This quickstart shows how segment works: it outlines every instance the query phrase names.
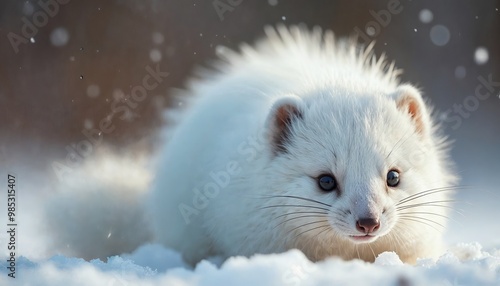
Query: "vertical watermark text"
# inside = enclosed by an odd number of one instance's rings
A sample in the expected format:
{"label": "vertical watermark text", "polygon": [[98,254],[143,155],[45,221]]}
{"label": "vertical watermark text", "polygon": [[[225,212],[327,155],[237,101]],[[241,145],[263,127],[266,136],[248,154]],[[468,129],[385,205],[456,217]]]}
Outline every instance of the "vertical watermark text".
{"label": "vertical watermark text", "polygon": [[16,245],[17,235],[17,222],[16,218],[17,202],[17,193],[16,195],[17,187],[17,180],[16,176],[12,174],[8,174],[7,177],[7,225],[7,250],[8,254],[7,265],[7,275],[12,278],[16,277],[16,251],[17,243]]}

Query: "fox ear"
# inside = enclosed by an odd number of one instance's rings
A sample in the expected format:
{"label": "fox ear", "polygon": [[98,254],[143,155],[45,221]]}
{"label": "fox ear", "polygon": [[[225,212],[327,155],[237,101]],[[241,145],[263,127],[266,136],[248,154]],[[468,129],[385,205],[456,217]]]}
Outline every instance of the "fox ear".
{"label": "fox ear", "polygon": [[410,85],[403,85],[398,88],[395,94],[395,99],[397,107],[401,112],[403,112],[409,116],[414,124],[417,132],[423,136],[427,136],[429,134],[431,127],[431,122],[429,113],[420,93],[417,89]]}
{"label": "fox ear", "polygon": [[272,149],[275,154],[283,153],[287,152],[287,145],[290,141],[290,137],[292,130],[292,124],[298,119],[302,119],[303,115],[303,100],[295,96],[290,96],[278,100],[274,103],[269,113],[267,121],[267,127],[269,128],[268,137],[271,143]]}

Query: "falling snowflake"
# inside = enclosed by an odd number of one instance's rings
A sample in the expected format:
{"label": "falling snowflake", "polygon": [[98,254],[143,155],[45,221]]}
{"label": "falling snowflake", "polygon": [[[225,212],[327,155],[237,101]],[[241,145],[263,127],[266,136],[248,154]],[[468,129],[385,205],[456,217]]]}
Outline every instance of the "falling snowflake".
{"label": "falling snowflake", "polygon": [[87,94],[88,96],[93,98],[99,96],[100,92],[100,90],[99,86],[95,85],[96,84],[92,84],[87,87]]}
{"label": "falling snowflake", "polygon": [[158,44],[160,44],[164,42],[164,37],[161,33],[157,32],[154,32],[152,35],[152,39],[153,43]]}
{"label": "falling snowflake", "polygon": [[87,118],[88,119],[85,119],[83,124],[85,129],[91,129],[93,126],[93,122],[92,120]]}
{"label": "falling snowflake", "polygon": [[484,63],[488,62],[489,56],[488,50],[484,47],[478,47],[475,51],[474,55],[474,59],[476,63],[476,64],[481,65],[486,64]]}
{"label": "falling snowflake", "polygon": [[430,23],[433,19],[433,14],[430,10],[426,9],[424,9],[420,11],[419,16],[419,20],[423,23]]}
{"label": "falling snowflake", "polygon": [[447,44],[449,42],[450,38],[450,33],[448,28],[442,25],[436,25],[430,29],[430,36],[431,40],[435,45],[439,46],[443,46]]}
{"label": "falling snowflake", "polygon": [[151,60],[151,61],[156,62],[157,62],[161,61],[162,57],[162,56],[161,52],[157,49],[152,49],[149,54],[149,56]]}
{"label": "falling snowflake", "polygon": [[457,66],[455,69],[454,73],[456,78],[458,79],[462,79],[465,78],[466,74],[466,68],[463,66]]}
{"label": "falling snowflake", "polygon": [[68,43],[69,39],[69,34],[66,28],[60,27],[58,27],[51,32],[50,37],[50,41],[53,46],[59,47],[64,46]]}

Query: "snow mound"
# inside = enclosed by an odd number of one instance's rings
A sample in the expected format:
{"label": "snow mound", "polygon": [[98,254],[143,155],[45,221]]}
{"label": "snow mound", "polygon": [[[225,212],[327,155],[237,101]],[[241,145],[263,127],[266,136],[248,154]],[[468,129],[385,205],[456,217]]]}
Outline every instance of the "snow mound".
{"label": "snow mound", "polygon": [[85,261],[84,259],[55,256],[47,260],[35,262],[23,257],[18,258],[15,279],[8,277],[6,258],[1,258],[0,285],[104,285],[115,286],[138,285],[169,285],[173,286],[202,285],[206,286],[219,285],[398,285],[500,285],[500,250],[484,251],[478,243],[457,244],[436,262],[428,259],[418,261],[415,266],[403,264],[395,253],[387,252],[380,255],[374,263],[367,263],[359,260],[345,261],[335,258],[313,264],[299,250],[292,250],[282,254],[266,255],[256,255],[250,258],[240,257],[233,257],[218,266],[217,259],[201,261],[193,270],[184,263],[179,253],[157,245],[144,245],[131,254],[109,257],[106,263],[100,260]]}

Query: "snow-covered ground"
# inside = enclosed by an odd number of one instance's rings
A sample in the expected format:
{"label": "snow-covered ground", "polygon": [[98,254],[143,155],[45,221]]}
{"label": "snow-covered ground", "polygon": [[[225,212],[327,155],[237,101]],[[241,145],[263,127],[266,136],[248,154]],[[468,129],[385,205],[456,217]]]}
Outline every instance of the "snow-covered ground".
{"label": "snow-covered ground", "polygon": [[[38,262],[33,262],[26,258],[19,259],[17,276],[14,281],[19,285],[49,285],[53,286],[64,285],[169,285],[173,286],[196,285],[369,285],[500,285],[500,251],[484,252],[478,243],[470,243],[457,245],[436,262],[428,260],[419,260],[416,266],[404,265],[395,253],[388,252],[381,254],[373,264],[360,261],[343,261],[334,257],[323,262],[311,263],[299,250],[292,250],[282,254],[272,255],[256,255],[250,258],[232,257],[219,267],[217,262],[201,261],[194,270],[184,265],[179,254],[158,245],[145,245],[129,255],[115,256],[108,259],[107,264],[98,259],[87,262],[83,259],[58,256]],[[0,279],[0,285],[11,285],[14,280],[6,276],[6,261],[2,259],[2,275]]]}

